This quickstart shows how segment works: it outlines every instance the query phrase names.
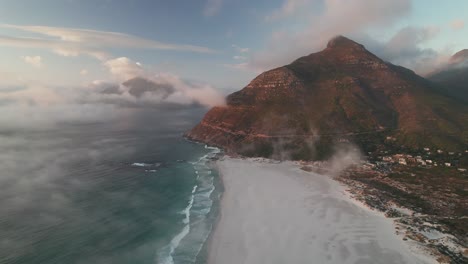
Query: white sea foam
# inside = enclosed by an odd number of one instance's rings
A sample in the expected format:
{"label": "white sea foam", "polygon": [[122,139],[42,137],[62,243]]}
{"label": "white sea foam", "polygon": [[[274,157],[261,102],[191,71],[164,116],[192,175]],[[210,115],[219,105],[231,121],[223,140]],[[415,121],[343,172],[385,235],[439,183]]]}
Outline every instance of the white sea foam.
{"label": "white sea foam", "polygon": [[193,205],[194,201],[194,194],[199,186],[195,185],[192,190],[192,194],[188,205],[181,213],[185,215],[185,217],[182,221],[185,225],[181,232],[176,235],[171,241],[162,251],[166,253],[163,257],[158,260],[158,263],[167,264],[172,264],[174,263],[173,256],[172,256],[175,250],[179,245],[182,240],[190,231],[190,211]]}
{"label": "white sea foam", "polygon": [[[205,148],[211,150],[209,153],[203,156],[196,162],[190,162],[193,166],[195,171],[197,183],[193,188],[190,200],[188,205],[181,213],[185,215],[182,221],[185,225],[181,231],[172,239],[170,243],[159,252],[158,257],[158,263],[169,264],[174,264],[174,252],[179,250],[183,252],[184,258],[194,261],[202,248],[204,243],[208,237],[211,228],[211,224],[205,223],[206,217],[211,210],[213,202],[210,197],[215,189],[212,172],[208,167],[207,162],[219,153],[221,149],[205,146]],[[192,230],[192,226],[196,229],[192,235]],[[192,214],[194,214],[195,219],[192,219]],[[205,227],[210,226],[209,230]],[[185,243],[186,246],[181,246]]]}
{"label": "white sea foam", "polygon": [[189,225],[185,225],[182,231],[178,234],[171,240],[170,244],[163,249],[163,253],[165,251],[167,252],[164,257],[159,259],[157,263],[166,264],[173,264],[174,262],[173,257],[172,255],[174,251],[178,246],[181,240],[189,233],[190,229]]}
{"label": "white sea foam", "polygon": [[138,167],[157,167],[161,165],[160,163],[155,163],[153,164],[149,163],[135,162],[131,164],[131,166]]}
{"label": "white sea foam", "polygon": [[142,163],[134,162],[136,163],[132,163],[131,165],[137,167],[143,167],[150,166],[150,164]]}

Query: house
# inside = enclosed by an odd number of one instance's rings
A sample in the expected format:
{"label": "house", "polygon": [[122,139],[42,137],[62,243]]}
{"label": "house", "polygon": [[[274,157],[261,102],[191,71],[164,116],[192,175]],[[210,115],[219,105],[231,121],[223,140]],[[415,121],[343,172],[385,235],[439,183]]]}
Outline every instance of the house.
{"label": "house", "polygon": [[371,163],[366,163],[362,165],[362,168],[366,169],[370,169],[375,168],[375,165]]}
{"label": "house", "polygon": [[458,168],[458,171],[462,172],[466,172],[468,170],[463,168]]}
{"label": "house", "polygon": [[434,162],[431,160],[426,160],[427,165],[428,164],[432,164]]}
{"label": "house", "polygon": [[445,165],[447,167],[451,167],[451,163],[446,162]]}
{"label": "house", "polygon": [[426,148],[428,147],[424,148],[424,151],[430,151],[430,148]]}
{"label": "house", "polygon": [[407,165],[406,160],[404,158],[400,158],[398,162],[399,164],[403,165]]}
{"label": "house", "polygon": [[443,151],[439,149],[437,151],[438,155],[439,154],[443,153]]}
{"label": "house", "polygon": [[393,158],[389,156],[385,156],[381,159],[384,161],[389,162],[393,162]]}

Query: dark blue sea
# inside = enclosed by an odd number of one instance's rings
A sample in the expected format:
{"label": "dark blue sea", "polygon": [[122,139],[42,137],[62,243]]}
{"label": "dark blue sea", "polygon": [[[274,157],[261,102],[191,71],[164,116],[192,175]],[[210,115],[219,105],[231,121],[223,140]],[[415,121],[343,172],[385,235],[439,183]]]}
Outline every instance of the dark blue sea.
{"label": "dark blue sea", "polygon": [[201,119],[206,110],[202,108],[188,108],[164,110],[131,109],[124,115],[109,121],[86,123],[62,123],[34,130],[0,130],[0,263],[17,264],[129,263],[159,263],[163,264],[180,263],[204,263],[204,244],[210,233],[216,214],[216,206],[219,196],[217,173],[210,165],[220,150],[185,140],[182,135]]}

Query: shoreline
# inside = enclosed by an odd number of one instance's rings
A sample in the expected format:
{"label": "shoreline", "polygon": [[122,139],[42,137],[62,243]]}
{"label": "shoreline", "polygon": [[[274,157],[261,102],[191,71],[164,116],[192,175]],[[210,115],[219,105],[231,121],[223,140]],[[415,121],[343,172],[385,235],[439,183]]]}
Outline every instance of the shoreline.
{"label": "shoreline", "polygon": [[[321,263],[353,263],[359,256],[353,248],[361,242],[357,241],[363,238],[384,246],[372,249],[376,252],[367,252],[371,263],[437,263],[433,258],[415,251],[396,234],[393,220],[376,211],[355,199],[342,183],[322,175],[300,170],[300,164],[293,162],[278,162],[270,160],[257,158],[246,159],[223,156],[214,163],[219,175],[219,180],[224,190],[221,194],[217,216],[205,245],[207,264],[240,263],[305,263],[306,259],[321,259]],[[331,201],[331,208],[323,208],[338,215],[342,215],[341,209],[350,210],[350,214],[372,219],[369,229],[376,229],[367,234],[365,229],[361,230],[342,221],[335,222],[336,226],[331,225],[315,215],[311,216],[303,207],[310,209],[314,207],[306,203],[311,203],[309,189],[301,185],[307,185],[322,184],[329,189],[330,193],[317,193],[314,199],[319,199],[325,197]],[[337,231],[335,235],[352,241],[339,245],[341,250],[329,251],[325,257],[317,247],[324,246],[328,243],[320,240],[331,237],[321,229],[326,229],[331,232],[335,229],[343,228],[343,225],[358,232],[363,232],[364,236],[354,235],[347,237]],[[263,197],[258,197],[257,191],[274,186],[264,181],[269,176],[263,175],[261,179],[248,182],[233,182],[233,177],[239,181],[244,181],[246,177],[255,178],[257,172],[264,172],[265,168],[279,184],[283,184],[280,188],[268,193],[267,189]],[[314,247],[308,245],[303,233],[315,235]],[[281,203],[281,199],[274,197],[283,195],[292,205]],[[239,195],[243,197],[248,196],[245,201],[241,199],[233,203],[231,199]],[[282,260],[288,262],[274,262],[279,259],[272,255],[280,253]],[[390,252],[399,262],[389,258],[386,252]],[[264,200],[252,206],[248,204],[260,199]],[[286,245],[280,240],[291,240],[291,245]],[[288,233],[282,232],[283,227],[292,230]],[[268,204],[270,200],[280,203],[274,205]],[[237,163],[234,167],[225,165],[233,162]],[[293,188],[293,192],[280,189]],[[298,243],[294,240],[305,241],[305,243]],[[319,225],[312,225],[309,221],[315,222]],[[269,230],[269,234],[265,235],[264,230]],[[298,219],[288,219],[291,215]],[[300,201],[306,198],[309,202]],[[270,208],[262,209],[263,205]],[[321,221],[326,227],[320,226]],[[272,214],[271,217],[262,214]],[[237,259],[244,256],[244,260]],[[264,247],[263,243],[270,244]],[[254,210],[260,210],[259,214]],[[366,251],[365,247],[360,249]]]}
{"label": "shoreline", "polygon": [[212,171],[217,171],[217,177],[214,177],[214,181],[215,191],[211,194],[213,195],[217,194],[219,196],[216,198],[210,197],[213,202],[210,213],[208,215],[209,218],[212,218],[211,225],[211,229],[208,236],[203,244],[201,249],[199,253],[196,257],[195,264],[206,264],[208,260],[209,252],[210,247],[211,249],[212,238],[215,231],[218,225],[219,220],[221,213],[221,203],[223,196],[224,192],[224,188],[222,179],[222,175],[217,165],[217,161],[223,158],[223,155],[222,155],[210,163],[208,164]]}

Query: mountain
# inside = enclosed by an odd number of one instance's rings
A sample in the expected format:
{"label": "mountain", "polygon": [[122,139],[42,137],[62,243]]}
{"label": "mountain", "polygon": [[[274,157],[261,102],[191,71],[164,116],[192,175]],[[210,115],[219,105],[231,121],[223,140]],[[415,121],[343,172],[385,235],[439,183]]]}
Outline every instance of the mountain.
{"label": "mountain", "polygon": [[428,78],[435,83],[439,85],[440,90],[448,95],[458,99],[468,104],[468,49],[463,49],[465,50],[460,51],[455,54],[450,58],[449,63],[446,67],[430,75]]}
{"label": "mountain", "polygon": [[451,57],[450,62],[451,64],[455,64],[466,63],[468,60],[468,49],[463,49],[455,54]]}
{"label": "mountain", "polygon": [[138,98],[142,97],[146,93],[152,93],[153,95],[157,95],[164,99],[174,92],[174,88],[168,84],[160,84],[146,79],[142,77],[136,77],[122,83],[122,85],[128,88],[128,92],[133,96]]}
{"label": "mountain", "polygon": [[368,150],[381,143],[389,136],[396,146],[416,149],[425,147],[455,150],[465,149],[467,145],[468,117],[468,106],[442,94],[428,81],[408,69],[385,62],[365,49],[365,47],[343,36],[338,36],[330,41],[323,51],[300,58],[288,65],[262,73],[241,90],[229,95],[226,100],[226,105],[212,108],[198,125],[185,135],[190,139],[221,147],[230,152],[249,156],[284,157],[295,159],[322,159],[330,155],[337,146],[348,142],[356,144],[364,150]]}

